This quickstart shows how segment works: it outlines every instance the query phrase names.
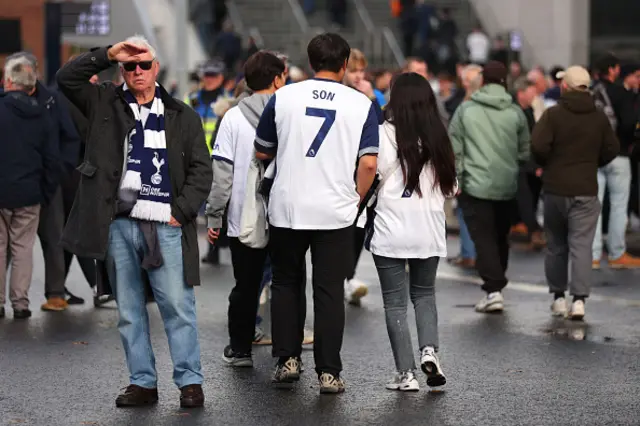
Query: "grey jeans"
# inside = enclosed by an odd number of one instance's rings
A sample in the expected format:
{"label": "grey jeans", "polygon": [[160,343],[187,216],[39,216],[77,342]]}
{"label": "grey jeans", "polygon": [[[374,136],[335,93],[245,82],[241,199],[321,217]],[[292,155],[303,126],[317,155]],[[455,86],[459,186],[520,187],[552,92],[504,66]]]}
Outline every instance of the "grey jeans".
{"label": "grey jeans", "polygon": [[[597,197],[568,197],[546,194],[544,200],[544,225],[547,241],[547,249],[545,259],[545,274],[551,293],[564,293],[569,285],[571,295],[587,297],[591,291],[589,283],[592,269],[592,245],[601,208]],[[569,260],[571,260],[571,284],[568,280]]]}
{"label": "grey jeans", "polygon": [[[383,298],[387,328],[397,370],[403,372],[416,369],[412,343],[407,318],[408,294],[414,306],[419,347],[431,346],[438,350],[438,320],[435,299],[435,281],[439,257],[424,259],[401,259],[391,258],[374,255],[374,259],[380,280]],[[406,281],[406,265],[408,261],[409,267],[409,282]]]}

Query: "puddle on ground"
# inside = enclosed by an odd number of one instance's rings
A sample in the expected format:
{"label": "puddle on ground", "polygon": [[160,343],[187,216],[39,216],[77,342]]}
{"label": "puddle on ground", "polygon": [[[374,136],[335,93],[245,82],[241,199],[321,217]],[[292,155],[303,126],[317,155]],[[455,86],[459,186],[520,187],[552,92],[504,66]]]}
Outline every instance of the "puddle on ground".
{"label": "puddle on ground", "polygon": [[542,329],[542,333],[552,336],[578,341],[587,341],[599,343],[608,343],[614,341],[614,338],[610,336],[603,336],[595,334],[589,325],[581,321],[575,321],[559,319],[555,321],[547,327]]}

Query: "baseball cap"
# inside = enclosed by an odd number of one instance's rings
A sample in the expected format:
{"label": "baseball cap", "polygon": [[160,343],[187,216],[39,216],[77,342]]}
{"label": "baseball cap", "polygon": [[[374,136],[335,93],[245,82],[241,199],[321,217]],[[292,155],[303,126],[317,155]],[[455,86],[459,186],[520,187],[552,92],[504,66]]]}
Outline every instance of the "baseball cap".
{"label": "baseball cap", "polygon": [[535,86],[535,83],[523,76],[515,80],[513,88],[516,93],[526,90],[529,87]]}
{"label": "baseball cap", "polygon": [[591,77],[588,71],[584,68],[580,66],[572,66],[563,71],[556,73],[556,78],[561,79],[566,83],[568,87],[578,90],[584,90],[588,89],[591,85]]}
{"label": "baseball cap", "polygon": [[225,70],[225,63],[218,59],[212,59],[204,63],[201,70],[202,75],[216,75],[223,74]]}
{"label": "baseball cap", "polygon": [[506,82],[507,73],[508,73],[506,66],[502,63],[498,61],[490,61],[485,64],[482,72],[484,84],[489,84],[491,83],[504,85]]}

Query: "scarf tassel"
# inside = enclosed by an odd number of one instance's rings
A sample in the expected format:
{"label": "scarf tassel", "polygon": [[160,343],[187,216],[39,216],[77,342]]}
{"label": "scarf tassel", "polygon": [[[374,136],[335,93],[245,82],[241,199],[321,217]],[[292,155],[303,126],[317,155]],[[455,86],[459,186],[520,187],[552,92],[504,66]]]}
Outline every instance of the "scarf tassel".
{"label": "scarf tassel", "polygon": [[141,177],[141,173],[131,170],[127,170],[124,177],[120,187],[126,190],[139,191],[142,186]]}
{"label": "scarf tassel", "polygon": [[158,202],[147,200],[138,200],[132,210],[130,216],[138,219],[166,223],[170,222],[171,216],[171,205],[166,203]]}

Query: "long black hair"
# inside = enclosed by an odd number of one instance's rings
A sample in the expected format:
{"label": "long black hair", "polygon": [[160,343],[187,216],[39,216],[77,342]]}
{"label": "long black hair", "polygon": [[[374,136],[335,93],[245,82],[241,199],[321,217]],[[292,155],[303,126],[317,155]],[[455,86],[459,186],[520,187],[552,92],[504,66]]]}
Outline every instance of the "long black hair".
{"label": "long black hair", "polygon": [[434,189],[439,186],[442,193],[446,195],[453,195],[456,183],[455,157],[448,134],[439,114],[435,95],[428,81],[417,73],[405,73],[397,76],[392,83],[390,100],[385,111],[385,119],[395,126],[398,155],[404,178],[406,190],[417,193],[421,198],[424,190],[420,188],[420,175],[424,167],[430,162],[435,172]]}

